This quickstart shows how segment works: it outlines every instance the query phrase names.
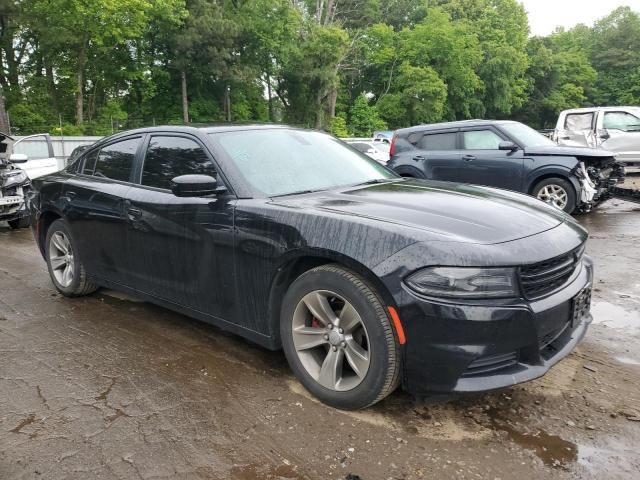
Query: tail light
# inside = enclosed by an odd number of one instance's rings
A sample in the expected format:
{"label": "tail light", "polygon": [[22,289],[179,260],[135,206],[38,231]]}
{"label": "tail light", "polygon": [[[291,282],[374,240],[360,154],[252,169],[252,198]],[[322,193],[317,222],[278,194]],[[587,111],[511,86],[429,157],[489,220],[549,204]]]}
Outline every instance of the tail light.
{"label": "tail light", "polygon": [[395,146],[396,138],[395,134],[392,138],[392,139],[390,146],[389,155],[389,159],[390,161],[395,152]]}

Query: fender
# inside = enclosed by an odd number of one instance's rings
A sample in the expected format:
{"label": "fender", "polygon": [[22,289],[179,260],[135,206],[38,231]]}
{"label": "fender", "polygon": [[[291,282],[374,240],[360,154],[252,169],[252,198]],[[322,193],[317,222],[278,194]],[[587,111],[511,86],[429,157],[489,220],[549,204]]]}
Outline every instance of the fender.
{"label": "fender", "polygon": [[395,302],[387,286],[372,272],[370,268],[354,259],[343,254],[331,250],[311,248],[293,249],[283,254],[272,278],[269,294],[269,323],[270,335],[274,342],[271,348],[280,348],[280,307],[284,296],[290,284],[303,272],[321,265],[329,263],[338,263],[360,275],[373,287],[380,296],[385,306],[396,306]]}
{"label": "fender", "polygon": [[397,166],[391,167],[395,172],[402,176],[409,176],[414,178],[423,179],[427,178],[422,170],[410,165],[401,164]]}
{"label": "fender", "polygon": [[579,199],[582,188],[579,180],[573,172],[574,170],[579,164],[578,160],[572,159],[574,161],[566,163],[573,163],[572,167],[561,165],[550,165],[542,166],[529,172],[528,173],[524,181],[525,191],[530,193],[537,182],[544,178],[553,177],[559,177],[567,180],[572,184],[576,192],[577,199]]}

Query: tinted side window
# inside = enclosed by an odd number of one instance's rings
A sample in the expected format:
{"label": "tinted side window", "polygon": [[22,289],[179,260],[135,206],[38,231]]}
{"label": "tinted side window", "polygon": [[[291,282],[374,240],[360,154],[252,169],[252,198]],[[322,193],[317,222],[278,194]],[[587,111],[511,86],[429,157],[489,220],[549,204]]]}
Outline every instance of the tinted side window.
{"label": "tinted side window", "polygon": [[422,150],[437,151],[456,150],[456,133],[454,132],[447,133],[427,134],[421,137],[417,143],[417,147]]}
{"label": "tinted side window", "polygon": [[141,141],[141,138],[133,138],[109,145],[102,148],[98,156],[93,175],[121,181],[129,181],[132,168],[136,152]]}
{"label": "tinted side window", "polygon": [[165,136],[155,136],[151,138],[145,158],[141,184],[164,189],[169,189],[171,180],[177,176],[191,174],[202,174],[215,177],[216,173],[214,165],[202,147],[193,140],[181,137]]}
{"label": "tinted side window", "polygon": [[95,170],[96,164],[97,159],[99,151],[95,149],[95,151],[88,153],[84,160],[83,164],[82,173],[86,175],[93,175]]}
{"label": "tinted side window", "polygon": [[467,150],[498,150],[500,142],[503,141],[497,134],[490,130],[479,130],[475,131],[471,131],[463,132],[463,148]]}
{"label": "tinted side window", "polygon": [[566,130],[576,131],[585,130],[590,130],[592,126],[593,118],[593,111],[588,113],[570,114],[566,115],[565,126]]}

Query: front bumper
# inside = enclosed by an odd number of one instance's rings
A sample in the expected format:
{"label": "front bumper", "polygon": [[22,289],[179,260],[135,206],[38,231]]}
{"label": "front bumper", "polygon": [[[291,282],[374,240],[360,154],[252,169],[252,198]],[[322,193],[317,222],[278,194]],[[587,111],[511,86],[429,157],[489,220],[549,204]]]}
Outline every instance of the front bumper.
{"label": "front bumper", "polygon": [[545,298],[533,301],[517,300],[500,305],[495,302],[456,304],[422,298],[407,289],[402,293],[399,309],[407,340],[404,351],[404,370],[403,387],[412,394],[419,395],[436,392],[477,392],[503,388],[540,377],[571,352],[584,336],[592,319],[587,309],[576,322],[571,319],[574,298],[591,287],[593,274],[592,261],[584,255],[578,275],[560,290]]}

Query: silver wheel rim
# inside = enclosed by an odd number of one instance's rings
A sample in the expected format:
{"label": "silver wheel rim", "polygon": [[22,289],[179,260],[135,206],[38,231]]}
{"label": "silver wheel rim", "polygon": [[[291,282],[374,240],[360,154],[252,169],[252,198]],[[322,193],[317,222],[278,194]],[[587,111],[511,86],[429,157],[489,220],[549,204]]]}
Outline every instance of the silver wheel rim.
{"label": "silver wheel rim", "polygon": [[554,206],[559,209],[564,210],[567,205],[568,201],[568,194],[566,190],[562,187],[558,185],[554,184],[550,184],[543,187],[538,193],[537,198],[541,200]]}
{"label": "silver wheel rim", "polygon": [[368,334],[360,316],[352,304],[336,293],[325,290],[317,290],[309,293],[302,298],[295,309],[292,322],[292,333],[294,346],[299,359],[308,374],[325,388],[336,391],[346,391],[357,387],[365,378],[370,366],[371,350]]}
{"label": "silver wheel rim", "polygon": [[58,284],[64,287],[68,287],[73,282],[74,266],[74,259],[70,241],[66,235],[62,232],[58,231],[51,236],[49,247],[49,260],[53,275]]}

